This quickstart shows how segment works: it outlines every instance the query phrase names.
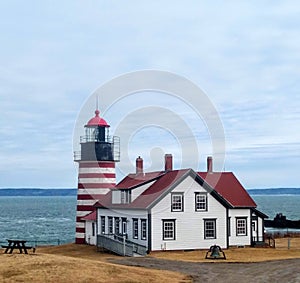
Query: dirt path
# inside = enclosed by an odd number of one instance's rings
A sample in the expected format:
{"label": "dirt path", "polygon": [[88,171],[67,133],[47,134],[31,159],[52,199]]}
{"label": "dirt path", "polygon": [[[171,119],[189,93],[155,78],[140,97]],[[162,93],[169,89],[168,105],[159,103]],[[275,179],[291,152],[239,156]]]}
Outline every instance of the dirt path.
{"label": "dirt path", "polygon": [[200,263],[166,260],[148,257],[146,258],[128,258],[112,260],[112,262],[123,265],[144,267],[148,268],[166,270],[181,272],[191,276],[193,278],[193,282],[228,282],[232,283],[239,282],[273,282],[271,283],[283,282],[296,283],[300,282],[300,259],[293,259],[276,261],[272,261],[256,263],[227,263],[223,262],[217,263]]}

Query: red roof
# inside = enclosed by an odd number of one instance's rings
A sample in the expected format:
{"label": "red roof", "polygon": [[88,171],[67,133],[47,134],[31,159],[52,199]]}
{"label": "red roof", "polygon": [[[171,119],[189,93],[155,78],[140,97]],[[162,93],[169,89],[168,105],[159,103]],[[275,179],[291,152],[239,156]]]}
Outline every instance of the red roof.
{"label": "red roof", "polygon": [[222,197],[230,204],[234,207],[256,207],[256,204],[232,172],[198,172],[198,175],[207,183]]}
{"label": "red roof", "polygon": [[88,122],[86,126],[86,127],[91,126],[95,126],[110,127],[104,119],[99,116],[100,112],[101,111],[97,110],[95,112],[95,117],[91,118]]}
{"label": "red roof", "polygon": [[150,207],[167,194],[178,182],[182,181],[185,176],[190,175],[195,178],[200,177],[199,182],[203,181],[211,187],[216,198],[218,198],[232,207],[238,208],[247,207],[255,208],[256,204],[234,175],[232,172],[195,172],[191,169],[184,169],[182,170],[177,170],[167,171],[136,174],[130,174],[121,181],[116,187],[116,189],[133,189],[148,182],[155,181],[143,193],[130,203],[126,204],[112,204],[112,191],[103,197],[104,198],[95,205],[99,207],[145,209]]}
{"label": "red roof", "polygon": [[97,215],[96,210],[92,212],[85,216],[80,219],[84,220],[87,220],[96,221]]}
{"label": "red roof", "polygon": [[138,186],[144,183],[146,183],[152,180],[153,180],[161,175],[165,174],[165,171],[159,171],[157,172],[144,173],[134,174],[130,174],[117,184],[115,188],[118,189],[130,189],[134,187]]}
{"label": "red roof", "polygon": [[[125,184],[135,184],[136,187],[139,182],[140,185],[144,184],[148,181],[155,180],[155,175],[157,179],[154,183],[132,202],[127,204],[112,204],[112,191],[103,197],[95,206],[99,207],[122,208],[128,208],[143,209],[147,208],[161,196],[165,192],[180,179],[183,175],[189,171],[188,169],[183,170],[176,170],[164,172],[155,172],[143,174],[145,179],[139,179],[139,174],[131,174],[126,177],[119,183],[116,187],[123,189]],[[132,180],[134,175],[138,177],[138,179],[136,183]],[[124,184],[121,186],[120,188],[120,184]],[[127,177],[132,176],[129,178]]]}
{"label": "red roof", "polygon": [[134,208],[147,208],[161,196],[172,186],[176,184],[178,180],[190,170],[187,169],[185,170],[177,170],[169,171],[167,172],[163,175],[137,198],[134,202],[132,202]]}

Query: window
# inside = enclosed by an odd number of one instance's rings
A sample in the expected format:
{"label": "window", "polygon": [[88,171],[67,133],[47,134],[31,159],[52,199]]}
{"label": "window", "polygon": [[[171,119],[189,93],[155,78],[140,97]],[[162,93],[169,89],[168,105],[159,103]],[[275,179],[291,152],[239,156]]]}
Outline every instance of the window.
{"label": "window", "polygon": [[128,190],[121,190],[121,202],[122,204],[129,203],[130,203],[130,191]]}
{"label": "window", "polygon": [[138,239],[138,219],[133,219],[133,238]]}
{"label": "window", "polygon": [[120,219],[119,218],[115,218],[115,234],[118,235],[120,234]]}
{"label": "window", "polygon": [[113,234],[113,217],[108,217],[108,232],[109,234]]}
{"label": "window", "polygon": [[228,217],[227,222],[228,220],[228,236],[231,236],[231,217]]}
{"label": "window", "polygon": [[105,216],[101,216],[101,233],[104,234],[105,234]]}
{"label": "window", "polygon": [[92,236],[95,236],[96,227],[96,223],[94,222],[92,222]]}
{"label": "window", "polygon": [[163,240],[175,240],[175,220],[163,220]]}
{"label": "window", "polygon": [[247,218],[236,218],[236,235],[239,236],[247,236]]}
{"label": "window", "polygon": [[207,211],[207,194],[205,193],[195,193],[195,210],[198,211]]}
{"label": "window", "polygon": [[183,193],[175,193],[171,194],[171,211],[174,212],[183,211]]}
{"label": "window", "polygon": [[204,239],[216,239],[216,219],[205,219],[204,222]]}
{"label": "window", "polygon": [[125,235],[127,234],[127,219],[126,218],[122,218],[122,234]]}
{"label": "window", "polygon": [[141,219],[141,238],[142,240],[146,240],[147,238],[147,232],[146,219]]}

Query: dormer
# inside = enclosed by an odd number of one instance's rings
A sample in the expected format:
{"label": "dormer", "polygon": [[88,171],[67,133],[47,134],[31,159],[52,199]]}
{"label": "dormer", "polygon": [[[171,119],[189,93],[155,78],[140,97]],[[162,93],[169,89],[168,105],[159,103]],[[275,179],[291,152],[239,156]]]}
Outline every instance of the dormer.
{"label": "dormer", "polygon": [[115,204],[127,204],[131,202],[131,190],[129,189],[117,189],[112,191],[112,203]]}

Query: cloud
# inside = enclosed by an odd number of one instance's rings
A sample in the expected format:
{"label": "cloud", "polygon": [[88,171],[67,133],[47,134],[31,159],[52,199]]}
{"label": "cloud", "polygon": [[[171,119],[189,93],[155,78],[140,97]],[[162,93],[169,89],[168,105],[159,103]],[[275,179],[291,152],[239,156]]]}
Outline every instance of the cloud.
{"label": "cloud", "polygon": [[[0,166],[5,172],[0,177],[0,187],[21,184],[30,186],[32,180],[53,186],[54,175],[58,185],[63,178],[58,171],[64,167],[72,185],[76,179],[70,159],[73,127],[77,116],[90,93],[100,85],[120,74],[139,69],[159,69],[171,71],[187,77],[203,89],[219,111],[226,134],[227,162],[233,170],[252,180],[251,187],[263,182],[273,184],[274,174],[270,168],[277,172],[273,160],[284,158],[296,165],[298,145],[300,139],[299,128],[299,110],[300,22],[299,17],[300,5],[295,1],[259,1],[245,2],[237,1],[212,3],[195,1],[184,3],[177,1],[154,2],[134,1],[130,4],[117,2],[73,1],[56,2],[50,1],[27,1],[23,3],[14,0],[3,3],[0,13],[0,30],[3,41],[0,56],[0,103],[0,149],[1,159]],[[164,98],[151,105],[164,107],[175,112],[188,123],[205,155],[211,150],[207,130],[188,107],[180,107],[180,103]],[[105,118],[111,122],[112,129],[119,123],[118,119],[143,105],[150,106],[149,98],[141,98],[140,100],[124,102],[115,113],[109,112]],[[28,177],[3,178],[12,174],[6,163],[20,171],[26,170]],[[258,178],[254,168],[257,163],[265,164],[259,168],[264,172]],[[277,175],[278,187],[287,184],[287,177],[281,178]],[[298,180],[291,174],[289,184],[297,184]],[[157,139],[163,137],[163,142],[169,138],[157,133]],[[89,119],[93,114],[94,108],[84,118]],[[48,177],[43,169],[53,173]],[[146,150],[141,145],[136,151]],[[160,119],[168,119],[163,113]],[[45,179],[37,178],[38,174]]]}

